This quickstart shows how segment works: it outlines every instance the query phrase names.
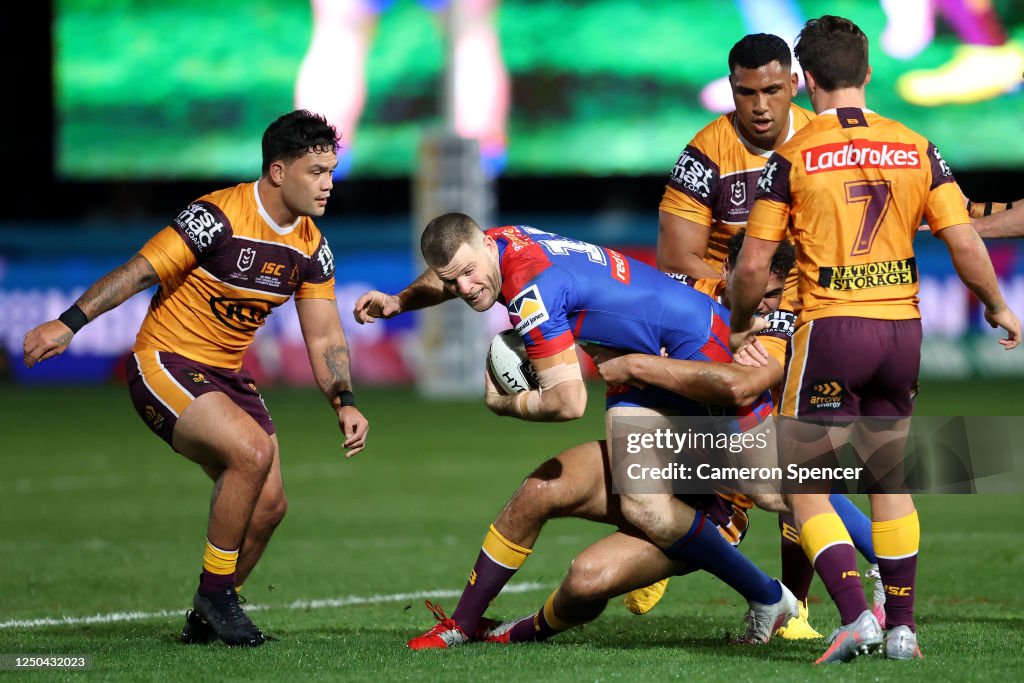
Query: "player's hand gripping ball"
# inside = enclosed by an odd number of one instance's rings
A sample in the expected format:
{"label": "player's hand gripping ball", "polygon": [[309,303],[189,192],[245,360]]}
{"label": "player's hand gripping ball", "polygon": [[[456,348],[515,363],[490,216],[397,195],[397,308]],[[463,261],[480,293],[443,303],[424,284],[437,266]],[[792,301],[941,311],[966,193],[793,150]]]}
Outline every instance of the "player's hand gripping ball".
{"label": "player's hand gripping ball", "polygon": [[506,394],[513,394],[540,387],[535,369],[526,352],[524,343],[520,335],[513,328],[499,333],[492,339],[488,353],[488,367],[499,390]]}

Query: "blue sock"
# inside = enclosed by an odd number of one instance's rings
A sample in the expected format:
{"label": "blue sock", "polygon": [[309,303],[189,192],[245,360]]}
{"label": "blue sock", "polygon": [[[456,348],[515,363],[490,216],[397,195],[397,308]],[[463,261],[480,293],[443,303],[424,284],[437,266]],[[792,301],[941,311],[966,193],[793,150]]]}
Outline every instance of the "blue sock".
{"label": "blue sock", "polygon": [[781,599],[781,587],[776,581],[763,572],[724,538],[717,527],[703,513],[698,511],[690,530],[664,552],[671,558],[685,561],[688,565],[708,571],[738,592],[747,600],[764,604],[772,604]]}
{"label": "blue sock", "polygon": [[865,559],[871,564],[877,564],[877,559],[873,549],[871,520],[851,501],[844,494],[832,493],[829,498],[830,502],[846,528],[856,548]]}

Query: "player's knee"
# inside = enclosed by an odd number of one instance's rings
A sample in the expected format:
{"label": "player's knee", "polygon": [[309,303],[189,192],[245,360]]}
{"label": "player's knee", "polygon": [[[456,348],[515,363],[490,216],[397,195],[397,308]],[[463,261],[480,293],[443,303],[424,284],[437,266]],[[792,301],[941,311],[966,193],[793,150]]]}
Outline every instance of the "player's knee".
{"label": "player's knee", "polygon": [[756,506],[760,509],[771,512],[780,513],[786,513],[791,511],[781,493],[758,493],[750,496]]}
{"label": "player's knee", "polygon": [[523,482],[516,494],[513,502],[520,513],[547,517],[556,515],[561,511],[573,507],[580,487],[570,485],[564,476],[562,465],[558,460],[553,459],[544,463]]}
{"label": "player's knee", "polygon": [[287,512],[288,506],[287,497],[282,490],[271,496],[261,498],[250,524],[251,531],[261,535],[269,536],[283,520]]}
{"label": "player's knee", "polygon": [[560,591],[566,599],[570,601],[582,611],[582,606],[587,605],[590,609],[597,608],[596,612],[591,618],[596,617],[603,609],[607,601],[614,593],[614,570],[599,562],[583,555],[574,560],[561,586]]}
{"label": "player's knee", "polygon": [[238,453],[234,459],[234,466],[245,471],[253,478],[261,482],[265,481],[273,464],[276,450],[273,440],[261,431],[252,434],[243,439],[239,445]]}

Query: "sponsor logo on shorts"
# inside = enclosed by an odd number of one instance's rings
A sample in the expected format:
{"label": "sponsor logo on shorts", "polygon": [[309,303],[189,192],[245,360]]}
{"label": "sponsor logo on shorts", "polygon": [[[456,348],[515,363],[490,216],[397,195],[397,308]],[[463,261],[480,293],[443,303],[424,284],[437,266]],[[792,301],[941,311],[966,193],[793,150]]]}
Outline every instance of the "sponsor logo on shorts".
{"label": "sponsor logo on shorts", "polygon": [[841,384],[833,380],[823,380],[813,384],[810,399],[811,407],[817,409],[837,409],[842,406],[843,388]]}
{"label": "sponsor logo on shorts", "polygon": [[191,205],[176,217],[175,222],[190,238],[200,252],[206,251],[224,231],[225,227],[208,208],[201,204],[197,203]]}
{"label": "sponsor logo on shorts", "polygon": [[918,272],[916,266],[916,259],[912,258],[845,266],[822,267],[819,272],[818,284],[826,288],[837,291],[850,291],[882,287],[912,284],[918,282]]}
{"label": "sponsor logo on shorts", "polygon": [[193,383],[200,384],[209,384],[210,382],[205,376],[205,374],[200,372],[190,370],[186,370],[185,373],[192,381]]}
{"label": "sponsor logo on shorts", "polygon": [[628,285],[630,282],[630,270],[628,261],[622,254],[610,249],[605,249],[609,256],[611,261],[610,265],[612,277],[622,283]]}
{"label": "sponsor logo on shorts", "polygon": [[846,142],[832,143],[813,147],[802,152],[807,175],[823,172],[850,170],[858,168],[901,169],[920,168],[920,156],[915,144],[866,140],[855,140]]}
{"label": "sponsor logo on shorts", "polygon": [[165,419],[162,413],[160,413],[152,404],[147,404],[145,408],[145,420],[151,427],[155,431],[159,431],[163,424]]}
{"label": "sponsor logo on shorts", "polygon": [[240,250],[237,262],[237,267],[242,271],[246,271],[251,268],[254,262],[256,254],[256,250],[253,248],[244,248]]}
{"label": "sponsor logo on shorts", "polygon": [[522,335],[549,320],[549,315],[541,296],[537,285],[531,285],[513,298],[508,305],[510,321],[516,332]]}
{"label": "sponsor logo on shorts", "polygon": [[237,331],[247,332],[256,330],[264,324],[266,316],[270,314],[272,303],[261,299],[237,299],[222,297],[211,297],[209,303],[212,311],[217,319],[226,326]]}

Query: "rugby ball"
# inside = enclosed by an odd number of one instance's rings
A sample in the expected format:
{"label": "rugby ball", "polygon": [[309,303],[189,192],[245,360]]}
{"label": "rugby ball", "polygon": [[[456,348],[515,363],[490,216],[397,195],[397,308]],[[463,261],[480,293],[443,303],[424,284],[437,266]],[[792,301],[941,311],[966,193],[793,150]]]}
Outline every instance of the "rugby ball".
{"label": "rugby ball", "polygon": [[498,389],[506,394],[514,394],[539,387],[536,371],[527,355],[524,342],[519,334],[512,328],[496,334],[490,344],[488,352],[488,365]]}

